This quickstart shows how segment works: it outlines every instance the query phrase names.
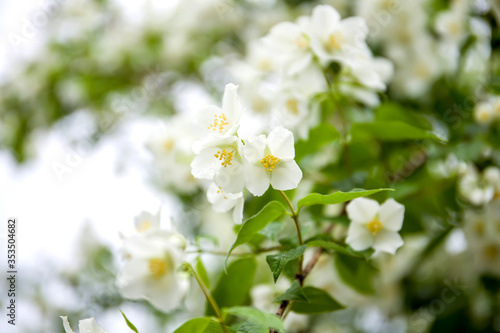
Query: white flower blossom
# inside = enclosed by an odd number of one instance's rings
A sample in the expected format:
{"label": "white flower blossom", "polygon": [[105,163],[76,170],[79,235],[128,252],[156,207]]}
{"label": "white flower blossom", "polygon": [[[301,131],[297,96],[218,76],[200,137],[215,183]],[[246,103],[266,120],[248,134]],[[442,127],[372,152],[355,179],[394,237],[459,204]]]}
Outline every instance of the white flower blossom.
{"label": "white flower blossom", "polygon": [[263,135],[247,139],[244,149],[245,159],[245,173],[246,185],[249,191],[256,196],[262,196],[271,184],[274,189],[281,190],[288,190],[296,188],[302,177],[302,172],[295,161],[294,140],[292,132],[282,127],[278,127],[271,132],[267,138]]}
{"label": "white flower blossom", "polygon": [[117,284],[122,295],[129,299],[145,299],[158,309],[164,312],[169,312],[180,304],[188,288],[188,279],[181,274],[178,270],[183,260],[185,242],[183,237],[178,234],[161,231],[145,232],[125,239],[123,250],[127,260],[117,279]]}
{"label": "white flower blossom", "polygon": [[402,226],[404,215],[404,206],[398,203],[393,199],[389,199],[381,205],[375,200],[364,198],[358,198],[351,201],[346,208],[349,219],[351,220],[346,241],[354,250],[359,251],[365,250],[371,247],[378,252],[387,252],[395,255],[396,250],[404,244],[402,239],[398,232]]}
{"label": "white flower blossom", "polygon": [[160,219],[159,213],[155,215],[145,211],[144,211],[134,218],[134,223],[136,230],[140,233],[148,231],[152,231],[157,230],[159,229]]}
{"label": "white flower blossom", "polygon": [[[100,327],[94,318],[88,318],[79,321],[79,332],[82,333],[108,333],[107,331]],[[66,316],[60,316],[63,322],[63,326],[65,330],[66,333],[75,333],[72,329],[70,325]]]}
{"label": "white flower blossom", "polygon": [[213,208],[216,212],[226,212],[233,209],[233,221],[238,224],[241,224],[243,216],[243,212],[244,200],[242,192],[238,193],[225,193],[222,188],[213,183],[208,187],[207,194],[208,201],[212,204]]}

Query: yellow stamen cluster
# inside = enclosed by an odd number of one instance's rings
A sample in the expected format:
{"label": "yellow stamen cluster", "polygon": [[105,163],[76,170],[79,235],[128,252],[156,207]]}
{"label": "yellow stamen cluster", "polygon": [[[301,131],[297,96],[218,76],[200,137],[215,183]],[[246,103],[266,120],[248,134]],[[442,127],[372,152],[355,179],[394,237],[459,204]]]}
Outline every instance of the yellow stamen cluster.
{"label": "yellow stamen cluster", "polygon": [[153,258],[149,260],[149,269],[153,278],[157,280],[164,276],[168,268],[167,263],[164,259],[158,258]]}
{"label": "yellow stamen cluster", "polygon": [[142,233],[150,229],[151,227],[151,222],[148,220],[141,222],[137,228],[138,232]]}
{"label": "yellow stamen cluster", "polygon": [[334,33],[330,34],[328,40],[326,44],[326,48],[330,51],[333,51],[341,49],[342,45],[345,41],[345,39],[343,35],[339,32]]}
{"label": "yellow stamen cluster", "polygon": [[269,154],[263,158],[260,162],[266,169],[267,172],[271,172],[275,169],[277,164],[280,160],[271,154]]}
{"label": "yellow stamen cluster", "polygon": [[219,131],[219,133],[222,133],[224,126],[228,125],[229,123],[224,113],[222,115],[218,116],[219,115],[214,115],[214,122],[213,124],[208,126],[208,127],[206,128],[211,129],[214,131]]}
{"label": "yellow stamen cluster", "polygon": [[309,46],[309,41],[305,36],[301,36],[297,38],[296,38],[294,42],[297,47],[301,49],[307,49]]}
{"label": "yellow stamen cluster", "polygon": [[384,228],[384,225],[379,221],[377,217],[375,217],[372,221],[368,223],[366,227],[373,235],[375,235],[381,230]]}
{"label": "yellow stamen cluster", "polygon": [[232,165],[231,161],[232,161],[234,151],[227,151],[223,149],[221,153],[221,151],[217,151],[217,153],[213,155],[220,160],[221,161],[222,161],[221,165],[225,168],[229,165]]}
{"label": "yellow stamen cluster", "polygon": [[299,111],[298,107],[298,103],[297,99],[293,99],[295,98],[287,100],[286,105],[286,107],[292,114],[297,115],[298,115]]}

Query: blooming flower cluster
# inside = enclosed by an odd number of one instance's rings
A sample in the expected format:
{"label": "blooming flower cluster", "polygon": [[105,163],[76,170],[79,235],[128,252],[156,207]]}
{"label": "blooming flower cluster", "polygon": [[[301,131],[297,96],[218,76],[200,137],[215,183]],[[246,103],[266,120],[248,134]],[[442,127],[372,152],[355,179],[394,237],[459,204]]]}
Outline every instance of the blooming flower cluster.
{"label": "blooming flower cluster", "polygon": [[196,156],[191,164],[192,174],[195,178],[206,179],[213,181],[208,190],[208,198],[217,211],[227,211],[234,208],[234,219],[236,223],[241,223],[243,203],[243,191],[245,187],[255,196],[262,196],[271,184],[276,190],[288,190],[296,188],[302,177],[302,172],[294,160],[294,136],[290,131],[282,127],[277,127],[268,135],[251,136],[243,140],[238,134],[243,110],[237,91],[238,87],[233,84],[228,84],[223,95],[222,108],[214,106],[209,106],[200,110],[195,118],[202,138],[193,144],[193,150]]}

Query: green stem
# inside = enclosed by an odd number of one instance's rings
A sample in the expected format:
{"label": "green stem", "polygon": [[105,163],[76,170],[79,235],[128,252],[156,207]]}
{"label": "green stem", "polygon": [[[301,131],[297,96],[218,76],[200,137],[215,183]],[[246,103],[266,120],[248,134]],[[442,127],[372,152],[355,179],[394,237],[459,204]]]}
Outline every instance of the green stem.
{"label": "green stem", "polygon": [[203,282],[195,270],[189,263],[185,263],[186,267],[190,270],[197,281],[208,302],[209,302],[219,320],[221,326],[224,332],[227,333],[227,329],[225,325],[224,326],[224,322],[221,311],[219,307],[208,289]]}
{"label": "green stem", "polygon": [[283,191],[279,190],[280,194],[282,195],[290,209],[292,214],[291,216],[294,221],[297,231],[299,245],[303,245],[303,241],[301,233],[300,225],[298,219],[298,215],[293,208],[293,207],[289,199]]}

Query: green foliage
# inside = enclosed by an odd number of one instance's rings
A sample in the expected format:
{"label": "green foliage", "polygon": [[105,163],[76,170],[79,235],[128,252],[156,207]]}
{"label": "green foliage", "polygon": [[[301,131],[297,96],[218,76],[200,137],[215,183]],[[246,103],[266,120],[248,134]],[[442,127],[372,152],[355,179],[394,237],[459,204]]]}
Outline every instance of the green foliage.
{"label": "green foliage", "polygon": [[239,331],[241,331],[249,333],[257,333],[264,332],[268,332],[270,327],[271,328],[280,332],[285,332],[285,327],[284,329],[283,323],[280,318],[275,315],[271,313],[261,311],[251,307],[247,307],[237,306],[239,307],[225,308],[223,310],[224,313],[248,320],[252,324],[247,324],[244,331],[241,328],[245,326],[240,327]]}
{"label": "green foliage", "polygon": [[284,293],[274,300],[272,301],[274,302],[289,301],[301,301],[310,303],[302,288],[297,280],[294,280],[292,284]]}
{"label": "green foliage", "polygon": [[[219,306],[220,307],[229,307],[246,304],[249,300],[249,290],[253,284],[256,267],[256,263],[255,258],[243,258],[235,261],[230,264],[227,269],[227,275],[223,271],[218,282],[214,289],[211,292],[214,299]],[[215,315],[215,313],[211,306],[207,303],[206,310],[206,315]]]}
{"label": "green foliage", "polygon": [[299,200],[298,205],[299,211],[302,207],[321,204],[323,205],[328,204],[337,204],[346,202],[352,200],[356,198],[368,196],[382,191],[393,191],[393,189],[383,189],[367,190],[358,189],[348,192],[343,192],[339,191],[332,194],[327,195],[323,195],[316,193],[310,194]]}
{"label": "green foliage", "polygon": [[368,141],[374,138],[384,141],[401,141],[408,140],[431,139],[438,141],[443,141],[443,138],[438,137],[434,132],[407,124],[401,121],[393,120],[388,121],[381,121],[373,123],[356,123],[352,125],[351,133],[353,140],[360,141]]}
{"label": "green foliage", "polygon": [[327,250],[332,250],[338,253],[341,253],[352,257],[368,259],[374,251],[371,250],[360,252],[355,251],[347,246],[338,244],[330,241],[316,240],[311,241],[307,242],[307,246],[312,247],[320,247]]}
{"label": "green foliage", "polygon": [[[195,318],[188,321],[175,330],[174,333],[195,333],[193,332],[200,333],[225,333],[220,324],[216,319],[209,317],[203,317],[199,318]],[[237,333],[232,328],[226,327],[227,333]]]}
{"label": "green foliage", "polygon": [[243,223],[242,227],[239,231],[236,239],[226,257],[226,262],[230,255],[233,250],[237,247],[247,242],[258,232],[265,228],[268,224],[284,215],[286,211],[285,207],[280,202],[276,201],[272,201],[265,206],[261,211]]}
{"label": "green foliage", "polygon": [[365,294],[373,294],[375,291],[373,285],[373,278],[377,271],[370,263],[364,260],[354,258],[350,256],[343,254],[337,252],[334,256],[335,267],[344,283],[345,283],[354,289]]}
{"label": "green foliage", "polygon": [[208,288],[210,288],[210,283],[207,272],[201,258],[198,258],[196,262],[196,267],[195,265],[196,272],[202,281],[204,285]]}
{"label": "green foliage", "polygon": [[339,303],[335,300],[327,293],[324,290],[313,287],[307,286],[302,289],[308,301],[307,302],[301,301],[297,301],[293,304],[292,311],[302,314],[317,314],[321,313],[334,311],[339,310],[345,307]]}
{"label": "green foliage", "polygon": [[339,132],[331,125],[327,123],[322,123],[310,131],[308,140],[302,140],[296,143],[295,148],[295,159],[300,162],[305,156],[316,153],[324,146],[333,142],[340,137]]}
{"label": "green foliage", "polygon": [[139,333],[137,329],[129,320],[124,313],[120,310],[121,313],[126,322],[127,326],[133,331],[137,333]]}
{"label": "green foliage", "polygon": [[266,256],[266,260],[273,274],[275,284],[277,280],[284,268],[287,263],[302,256],[306,249],[308,245],[303,245],[294,249],[284,252],[279,253],[274,255],[270,255]]}

